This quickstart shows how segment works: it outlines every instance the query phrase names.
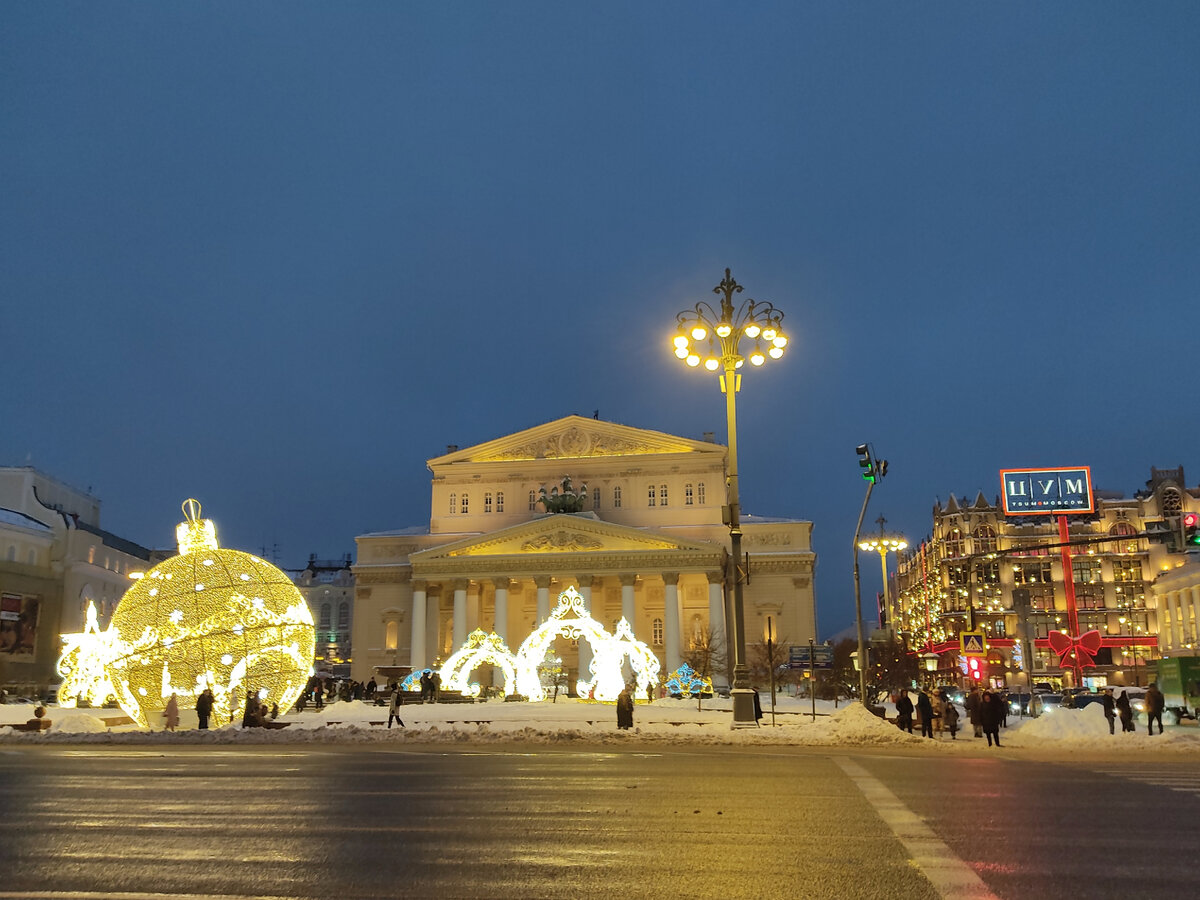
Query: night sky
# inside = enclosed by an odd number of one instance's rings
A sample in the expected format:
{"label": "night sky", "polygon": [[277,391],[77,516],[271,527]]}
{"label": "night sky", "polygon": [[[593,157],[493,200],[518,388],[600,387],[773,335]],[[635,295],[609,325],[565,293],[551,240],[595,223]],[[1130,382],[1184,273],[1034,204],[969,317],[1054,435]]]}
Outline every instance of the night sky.
{"label": "night sky", "polygon": [[[784,359],[745,373],[738,406],[743,512],[813,520],[821,636],[852,622],[851,538],[864,491],[853,447],[868,440],[891,464],[866,516],[921,540],[938,499],[997,495],[1001,467],[1091,465],[1096,488],[1134,493],[1156,467],[1186,466],[1189,487],[1200,483],[1195,345],[1200,312],[1200,4],[1176,3],[415,3],[8,4],[0,16],[0,465],[31,465],[101,497],[104,528],[148,546],[170,546],[183,499],[199,497],[225,546],[261,551],[288,568],[353,551],[357,533],[429,524],[429,458],[573,413],[699,439],[708,430],[724,441],[724,407],[715,376],[685,368],[670,352],[675,313],[711,295],[728,265],[749,296],[781,307],[792,342]],[[864,599],[880,588],[877,556],[863,561]]]}

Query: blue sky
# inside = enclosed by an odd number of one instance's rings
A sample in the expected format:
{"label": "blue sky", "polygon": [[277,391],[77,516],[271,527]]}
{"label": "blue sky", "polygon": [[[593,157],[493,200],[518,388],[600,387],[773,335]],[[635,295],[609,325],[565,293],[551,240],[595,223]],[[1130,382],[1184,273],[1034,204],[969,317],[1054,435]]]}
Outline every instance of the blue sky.
{"label": "blue sky", "polygon": [[[17,4],[5,9],[0,38],[0,274],[4,370],[0,400],[0,464],[31,464],[100,496],[105,528],[149,546],[170,545],[183,498],[198,496],[229,547],[277,546],[281,565],[351,552],[356,533],[428,523],[428,458],[574,412],[691,437],[724,432],[724,407],[714,379],[680,366],[668,348],[675,313],[710,295],[728,265],[749,295],[782,308],[793,341],[784,360],[747,374],[738,404],[743,511],[813,520],[821,632],[834,632],[852,620],[851,536],[863,494],[853,446],[870,440],[891,466],[867,513],[919,540],[939,498],[997,494],[1001,467],[1091,465],[1096,487],[1133,493],[1156,467],[1184,466],[1196,486],[1200,427],[1189,385],[1200,295],[1200,8],[1193,3],[984,4],[470,3],[446,4]],[[863,564],[864,597],[880,588],[875,558]]]}

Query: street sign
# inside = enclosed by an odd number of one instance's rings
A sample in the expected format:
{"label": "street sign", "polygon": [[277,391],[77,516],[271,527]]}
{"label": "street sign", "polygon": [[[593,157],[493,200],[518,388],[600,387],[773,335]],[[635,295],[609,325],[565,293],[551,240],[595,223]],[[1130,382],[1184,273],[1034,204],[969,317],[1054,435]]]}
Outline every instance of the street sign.
{"label": "street sign", "polygon": [[833,648],[826,645],[817,645],[811,648],[811,655],[809,646],[801,646],[797,645],[789,647],[789,668],[796,669],[833,669]]}
{"label": "street sign", "polygon": [[1036,469],[1009,469],[1000,471],[1002,486],[1003,508],[1005,515],[1064,515],[1094,512],[1094,506],[1089,467],[1079,467]]}
{"label": "street sign", "polygon": [[960,654],[967,657],[982,657],[986,656],[986,652],[984,636],[982,632],[960,632]]}

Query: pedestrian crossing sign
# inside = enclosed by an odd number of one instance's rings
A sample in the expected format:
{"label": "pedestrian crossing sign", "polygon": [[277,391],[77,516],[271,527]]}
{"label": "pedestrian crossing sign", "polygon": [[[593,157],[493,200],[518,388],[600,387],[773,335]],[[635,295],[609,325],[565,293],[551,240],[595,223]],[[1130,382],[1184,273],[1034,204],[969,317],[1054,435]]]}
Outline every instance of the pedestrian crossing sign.
{"label": "pedestrian crossing sign", "polygon": [[960,649],[961,655],[968,657],[982,657],[986,656],[984,636],[982,632],[962,632],[960,635]]}

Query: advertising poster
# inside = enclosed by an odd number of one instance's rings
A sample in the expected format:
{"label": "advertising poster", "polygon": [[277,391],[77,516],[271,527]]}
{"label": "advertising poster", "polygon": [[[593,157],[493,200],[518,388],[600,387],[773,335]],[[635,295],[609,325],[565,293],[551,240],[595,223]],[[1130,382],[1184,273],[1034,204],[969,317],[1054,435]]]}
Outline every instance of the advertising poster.
{"label": "advertising poster", "polygon": [[12,656],[33,656],[36,643],[36,637],[40,607],[39,598],[8,593],[0,594],[0,653]]}

